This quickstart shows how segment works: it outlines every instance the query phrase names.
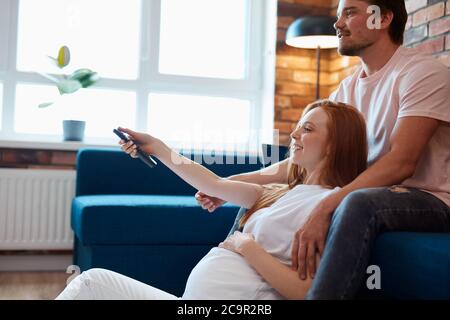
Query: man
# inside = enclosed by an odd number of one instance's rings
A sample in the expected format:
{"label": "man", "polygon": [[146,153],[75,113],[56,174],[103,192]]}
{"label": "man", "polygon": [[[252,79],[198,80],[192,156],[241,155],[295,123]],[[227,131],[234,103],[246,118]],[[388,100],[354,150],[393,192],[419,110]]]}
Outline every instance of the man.
{"label": "man", "polygon": [[[315,209],[306,224],[294,235],[292,252],[293,268],[298,269],[300,278],[305,278],[308,271],[315,279],[307,299],[349,299],[355,296],[363,281],[372,246],[377,235],[384,231],[402,230],[430,232],[450,232],[450,103],[450,74],[447,68],[430,57],[422,56],[417,50],[401,47],[407,14],[403,0],[340,0],[338,10],[338,20],[335,25],[339,39],[338,51],[341,55],[358,56],[362,66],[352,75],[343,80],[338,89],[330,95],[330,99],[354,105],[364,114],[367,124],[369,144],[369,168],[352,182],[322,201]],[[288,159],[263,170],[278,170],[278,174],[268,175],[257,172],[231,177],[238,180],[260,183],[286,182]],[[219,199],[212,199],[200,193],[196,197],[203,207],[211,211],[222,203]],[[321,261],[317,269],[315,263],[315,254],[320,254]],[[373,7],[381,9],[379,17],[373,15]]]}

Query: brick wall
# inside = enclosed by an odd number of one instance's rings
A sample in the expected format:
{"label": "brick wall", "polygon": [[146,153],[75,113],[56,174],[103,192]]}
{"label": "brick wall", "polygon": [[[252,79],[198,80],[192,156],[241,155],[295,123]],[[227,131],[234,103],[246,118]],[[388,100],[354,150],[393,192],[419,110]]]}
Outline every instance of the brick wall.
{"label": "brick wall", "polygon": [[406,5],[409,16],[405,34],[405,46],[420,48],[421,51],[434,56],[445,65],[450,68],[450,1],[436,0],[407,0]]}
{"label": "brick wall", "polygon": [[0,148],[0,168],[16,168],[39,169],[58,169],[69,170],[75,168],[76,156],[76,151],[38,150],[40,149],[22,149]]}
{"label": "brick wall", "polygon": [[[275,127],[280,133],[280,144],[285,145],[289,143],[289,135],[298,121],[305,106],[315,100],[315,73],[316,67],[315,50],[307,50],[291,48],[284,44],[286,30],[290,23],[300,16],[305,15],[335,15],[339,0],[317,0],[313,1],[299,0],[279,0],[277,52],[275,112]],[[417,47],[434,57],[450,68],[450,0],[406,0],[406,5],[409,16],[405,34],[405,47]],[[359,64],[359,59],[355,57],[340,57],[335,48],[327,50],[322,50],[321,71],[321,98],[326,98],[338,85],[344,78],[354,72]]]}

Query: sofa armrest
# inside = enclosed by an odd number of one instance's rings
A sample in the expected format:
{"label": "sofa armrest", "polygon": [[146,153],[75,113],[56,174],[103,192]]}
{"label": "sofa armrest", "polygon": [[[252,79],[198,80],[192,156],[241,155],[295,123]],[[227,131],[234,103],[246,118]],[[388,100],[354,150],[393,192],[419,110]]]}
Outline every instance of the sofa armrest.
{"label": "sofa armrest", "polygon": [[200,208],[192,196],[119,195],[90,195],[76,197],[72,207],[72,227],[75,233],[74,256],[74,264],[84,270],[101,267],[120,273],[174,294],[181,296],[190,272],[202,257],[212,248],[224,239],[234,220],[238,207],[227,204],[217,210],[213,215]]}

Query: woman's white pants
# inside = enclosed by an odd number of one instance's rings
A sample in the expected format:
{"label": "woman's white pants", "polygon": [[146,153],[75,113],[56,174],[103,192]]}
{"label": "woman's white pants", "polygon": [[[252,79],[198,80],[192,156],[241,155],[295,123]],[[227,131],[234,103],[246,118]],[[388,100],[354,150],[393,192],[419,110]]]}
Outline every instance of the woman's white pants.
{"label": "woman's white pants", "polygon": [[171,294],[138,281],[115,272],[105,269],[96,268],[85,271],[72,280],[67,286],[56,298],[58,300],[174,300],[179,298]]}

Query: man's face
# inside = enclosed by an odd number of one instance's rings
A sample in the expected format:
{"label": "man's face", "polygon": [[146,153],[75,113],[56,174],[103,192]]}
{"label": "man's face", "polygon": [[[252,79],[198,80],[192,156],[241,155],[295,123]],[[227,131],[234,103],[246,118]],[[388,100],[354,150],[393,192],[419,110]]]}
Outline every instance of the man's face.
{"label": "man's face", "polygon": [[370,30],[367,26],[367,22],[371,15],[372,14],[367,13],[367,9],[370,4],[361,0],[340,0],[337,13],[338,20],[335,25],[339,39],[339,44],[338,51],[341,55],[352,56],[360,56],[363,50],[371,46],[375,42],[377,35],[376,30]]}

